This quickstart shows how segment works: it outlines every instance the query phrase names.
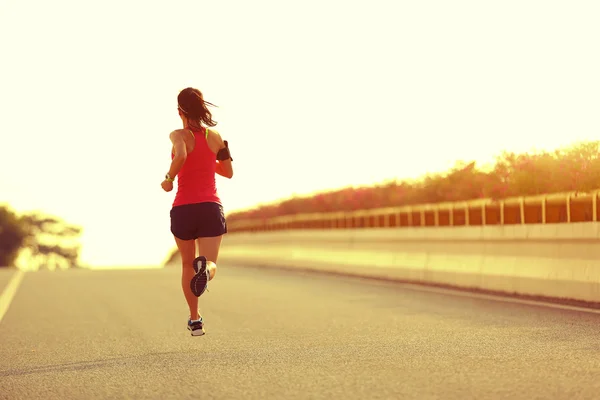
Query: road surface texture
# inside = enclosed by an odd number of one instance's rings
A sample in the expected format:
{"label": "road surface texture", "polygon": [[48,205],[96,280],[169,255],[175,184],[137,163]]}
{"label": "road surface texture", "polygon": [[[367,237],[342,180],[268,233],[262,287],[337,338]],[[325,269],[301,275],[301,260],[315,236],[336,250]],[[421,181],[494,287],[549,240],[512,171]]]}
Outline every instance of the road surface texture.
{"label": "road surface texture", "polygon": [[[418,290],[406,285],[289,271],[252,269],[223,264],[201,301],[201,310],[206,322],[206,336],[192,338],[185,328],[188,312],[180,290],[179,268],[151,270],[98,271],[80,270],[26,273],[0,325],[0,399],[456,399],[598,399],[600,395],[600,314],[512,303]],[[2,271],[2,286],[6,286],[6,271]]]}

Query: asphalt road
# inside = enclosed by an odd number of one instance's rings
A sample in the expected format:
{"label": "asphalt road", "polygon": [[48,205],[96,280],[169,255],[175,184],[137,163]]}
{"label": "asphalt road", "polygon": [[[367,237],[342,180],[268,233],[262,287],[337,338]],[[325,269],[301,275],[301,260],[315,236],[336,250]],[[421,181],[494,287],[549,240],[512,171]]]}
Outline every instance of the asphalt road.
{"label": "asphalt road", "polygon": [[[27,273],[0,325],[0,399],[342,399],[598,399],[600,391],[600,315],[415,290],[404,285],[287,271],[250,269],[224,265],[200,302],[208,334],[193,338],[185,328],[188,313],[180,288],[179,269],[112,271],[79,270]],[[7,272],[2,270],[0,291],[7,283]]]}

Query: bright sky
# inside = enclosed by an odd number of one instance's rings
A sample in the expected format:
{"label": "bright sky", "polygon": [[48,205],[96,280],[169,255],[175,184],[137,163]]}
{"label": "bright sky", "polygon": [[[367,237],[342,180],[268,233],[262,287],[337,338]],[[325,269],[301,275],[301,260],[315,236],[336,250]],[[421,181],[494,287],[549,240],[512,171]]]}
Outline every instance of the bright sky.
{"label": "bright sky", "polygon": [[214,112],[218,130],[229,141],[234,161],[234,178],[217,182],[227,212],[313,191],[417,176],[450,168],[458,160],[488,162],[503,149],[518,151],[553,148],[584,139],[600,140],[600,58],[598,48],[600,9],[599,1],[377,1],[181,1],[157,2],[127,1],[32,1],[0,0],[0,184],[0,201],[19,211],[42,210],[84,227],[82,261],[91,265],[158,265],[175,245],[169,229],[169,211],[175,192],[164,193],[159,186],[170,164],[169,132],[182,126],[176,110],[176,94],[187,86],[199,87],[207,100],[219,106]]}

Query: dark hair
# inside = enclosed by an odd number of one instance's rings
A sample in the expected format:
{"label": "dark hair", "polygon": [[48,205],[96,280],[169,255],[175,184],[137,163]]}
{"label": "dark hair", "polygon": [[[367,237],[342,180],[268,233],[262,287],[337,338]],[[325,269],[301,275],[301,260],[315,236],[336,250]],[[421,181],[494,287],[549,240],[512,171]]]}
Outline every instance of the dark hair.
{"label": "dark hair", "polygon": [[213,104],[204,100],[201,92],[197,89],[189,87],[182,90],[179,94],[177,99],[178,101],[178,107],[181,113],[189,119],[198,123],[204,123],[204,125],[212,127],[217,124],[214,120],[213,122],[211,112],[208,110],[207,105],[215,106]]}

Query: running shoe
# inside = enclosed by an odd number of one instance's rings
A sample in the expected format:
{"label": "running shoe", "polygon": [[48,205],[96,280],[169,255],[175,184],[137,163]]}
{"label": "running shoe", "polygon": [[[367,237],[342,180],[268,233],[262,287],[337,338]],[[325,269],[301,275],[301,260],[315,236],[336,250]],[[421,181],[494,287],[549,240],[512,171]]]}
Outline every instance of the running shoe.
{"label": "running shoe", "polygon": [[190,318],[188,318],[187,329],[191,332],[191,336],[201,336],[205,334],[205,332],[203,324],[203,319],[201,316],[200,319],[192,322]]}

